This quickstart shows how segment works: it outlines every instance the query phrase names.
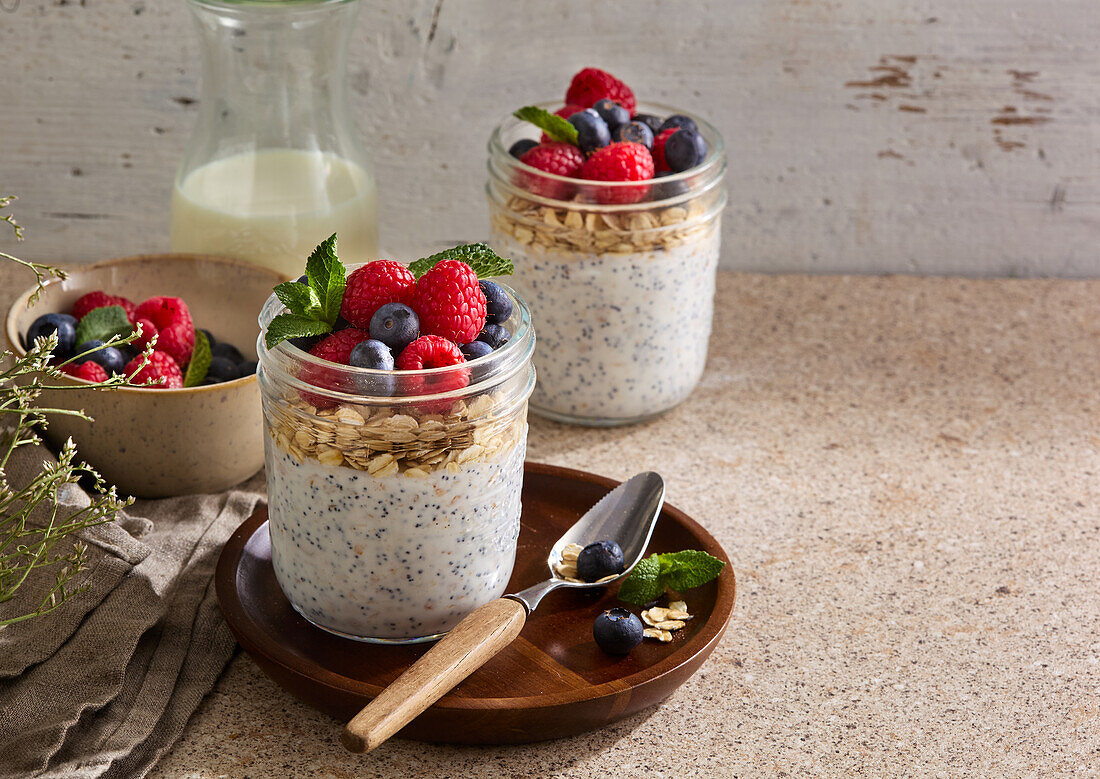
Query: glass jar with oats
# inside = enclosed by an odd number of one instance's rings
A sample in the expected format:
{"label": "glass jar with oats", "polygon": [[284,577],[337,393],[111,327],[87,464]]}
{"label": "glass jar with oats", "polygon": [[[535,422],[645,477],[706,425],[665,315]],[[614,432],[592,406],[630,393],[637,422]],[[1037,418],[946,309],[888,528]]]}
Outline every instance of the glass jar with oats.
{"label": "glass jar with oats", "polygon": [[708,147],[704,161],[691,169],[639,182],[595,182],[544,172],[524,163],[508,151],[521,139],[538,140],[539,129],[512,116],[501,123],[490,136],[487,189],[491,220],[491,243],[496,251],[515,260],[513,285],[529,305],[540,336],[534,359],[539,378],[530,403],[535,413],[563,422],[602,426],[635,423],[665,412],[688,397],[700,379],[706,361],[721,237],[720,218],[727,199],[723,181],[726,165],[723,141],[716,129],[701,119],[665,106],[641,104],[636,114],[691,116]]}
{"label": "glass jar with oats", "polygon": [[[508,288],[514,310],[505,325],[514,335],[503,347],[473,361],[443,368],[397,371],[356,368],[319,359],[285,341],[270,349],[259,338],[259,376],[263,405],[272,561],[278,582],[293,607],[312,624],[342,636],[379,643],[409,643],[437,639],[477,607],[502,595],[512,572],[520,523],[520,501],[527,430],[526,407],[535,380],[531,361],[535,339],[529,309]],[[262,332],[283,308],[273,294],[259,317]]]}

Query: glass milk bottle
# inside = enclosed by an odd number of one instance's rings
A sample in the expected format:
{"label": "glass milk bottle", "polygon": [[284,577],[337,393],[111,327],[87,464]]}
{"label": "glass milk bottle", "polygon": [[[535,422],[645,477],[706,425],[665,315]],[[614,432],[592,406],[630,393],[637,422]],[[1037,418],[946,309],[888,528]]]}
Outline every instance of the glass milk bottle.
{"label": "glass milk bottle", "polygon": [[202,89],[198,120],[177,173],[171,206],[171,250],[226,255],[273,268],[293,278],[302,273],[305,259],[316,245],[336,231],[340,257],[346,264],[376,259],[378,235],[376,186],[348,108],[346,69],[347,47],[361,0],[252,0],[187,0],[199,28],[203,54]]}

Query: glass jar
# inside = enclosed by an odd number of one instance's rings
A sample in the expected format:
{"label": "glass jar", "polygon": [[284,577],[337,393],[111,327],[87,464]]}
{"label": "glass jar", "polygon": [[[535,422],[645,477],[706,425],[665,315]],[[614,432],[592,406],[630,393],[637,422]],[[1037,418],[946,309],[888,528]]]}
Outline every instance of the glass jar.
{"label": "glass jar", "polygon": [[[285,341],[270,350],[258,339],[259,379],[263,403],[270,532],[274,572],[291,605],[309,622],[341,636],[378,643],[410,643],[437,639],[475,608],[503,595],[513,567],[520,524],[520,502],[527,429],[526,408],[535,379],[531,362],[535,337],[528,309],[514,294],[514,312],[505,326],[515,335],[502,348],[476,360],[445,368],[395,372],[354,368],[320,360]],[[285,308],[273,295],[259,316],[262,331]]]}
{"label": "glass jar", "polygon": [[[507,153],[511,145],[522,138],[538,139],[538,128],[509,116],[492,133],[488,147],[488,193],[493,249],[515,261],[514,287],[528,303],[540,335],[534,359],[539,378],[530,403],[533,412],[563,422],[600,426],[627,424],[648,419],[670,409],[688,397],[700,379],[706,361],[721,237],[720,218],[727,199],[723,183],[726,164],[722,138],[712,125],[692,115],[709,147],[707,160],[691,170],[643,182],[588,182],[541,172]],[[639,105],[637,111],[662,116],[685,112],[662,105]]]}
{"label": "glass jar", "polygon": [[187,0],[201,36],[203,69],[199,117],[176,176],[171,206],[171,250],[226,255],[273,268],[291,277],[299,273],[303,257],[334,232],[340,233],[340,256],[358,262],[377,258],[378,226],[375,182],[349,112],[346,76],[347,47],[361,0],[249,0]]}

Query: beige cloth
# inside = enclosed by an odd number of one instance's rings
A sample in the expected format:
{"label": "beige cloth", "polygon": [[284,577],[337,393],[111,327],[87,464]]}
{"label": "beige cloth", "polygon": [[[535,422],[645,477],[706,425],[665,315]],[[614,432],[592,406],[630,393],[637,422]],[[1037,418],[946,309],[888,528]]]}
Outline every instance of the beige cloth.
{"label": "beige cloth", "polygon": [[[191,496],[135,503],[117,523],[89,529],[82,537],[88,546],[89,569],[81,574],[88,588],[49,615],[0,629],[0,777],[141,777],[169,749],[232,655],[235,643],[216,603],[212,573],[224,541],[264,497],[261,474],[226,494]],[[7,468],[12,485],[24,485],[51,455],[45,449],[25,447],[15,452]],[[0,617],[21,613],[47,590],[57,571],[47,569],[24,584],[13,603],[0,604]],[[65,506],[87,505],[88,497],[79,487],[70,486],[60,499]]]}

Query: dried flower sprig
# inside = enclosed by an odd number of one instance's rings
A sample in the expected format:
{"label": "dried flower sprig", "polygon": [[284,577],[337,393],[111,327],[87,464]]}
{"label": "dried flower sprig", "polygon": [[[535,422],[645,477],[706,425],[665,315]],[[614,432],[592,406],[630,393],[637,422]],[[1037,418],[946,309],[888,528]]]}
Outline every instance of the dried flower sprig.
{"label": "dried flower sprig", "polygon": [[[57,567],[51,587],[37,602],[21,604],[16,613],[0,613],[0,628],[48,614],[85,588],[76,578],[86,567],[86,547],[79,539],[70,544],[61,544],[89,528],[117,520],[119,512],[133,502],[133,498],[121,498],[88,463],[79,460],[76,448],[70,438],[62,447],[56,462],[43,461],[42,469],[23,487],[12,486],[5,472],[13,452],[20,446],[40,444],[51,415],[70,415],[91,421],[82,411],[38,405],[44,391],[87,390],[89,386],[60,382],[62,365],[51,364],[52,352],[57,346],[56,334],[34,340],[23,357],[6,350],[0,356],[0,363],[8,367],[0,371],[0,607],[12,600],[34,570]],[[66,277],[63,271],[46,265],[28,262],[0,251],[0,256],[34,271],[37,287],[33,304],[49,279]],[[82,479],[90,488],[88,501],[66,501],[63,492],[74,490]],[[92,387],[98,391],[128,384],[128,376],[115,376]],[[102,348],[128,344],[140,337],[136,332],[124,338],[113,337]],[[0,219],[12,225],[17,239],[23,238],[21,229],[10,213]],[[32,521],[32,514],[44,506],[48,514],[46,520]],[[0,197],[0,208],[6,207],[14,197]],[[152,350],[152,343],[145,349],[143,366]]]}

